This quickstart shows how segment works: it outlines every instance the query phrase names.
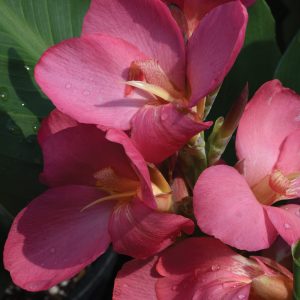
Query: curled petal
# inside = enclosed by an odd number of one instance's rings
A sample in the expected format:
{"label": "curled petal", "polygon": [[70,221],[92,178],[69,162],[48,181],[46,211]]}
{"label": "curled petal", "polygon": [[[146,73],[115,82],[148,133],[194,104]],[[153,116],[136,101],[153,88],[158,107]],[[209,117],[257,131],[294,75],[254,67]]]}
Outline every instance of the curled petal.
{"label": "curled petal", "polygon": [[[300,128],[300,97],[291,90],[284,88],[278,80],[274,80],[264,84],[256,93],[248,104],[240,121],[237,132],[236,145],[237,154],[239,160],[243,160],[244,176],[251,187],[271,172],[276,163],[281,150],[283,141],[292,133],[296,130]],[[298,143],[295,140],[294,146]]]}
{"label": "curled petal", "polygon": [[22,210],[15,219],[6,242],[4,252],[4,266],[10,272],[14,282],[19,286],[30,291],[45,290],[56,284],[73,276],[93,261],[106,250],[110,243],[110,238],[108,232],[108,223],[113,204],[108,202],[93,207],[84,212],[80,210],[87,204],[104,195],[101,191],[94,188],[79,186],[66,186],[49,190],[32,201],[29,206]]}
{"label": "curled petal", "polygon": [[214,91],[222,82],[224,78],[232,66],[243,44],[244,40],[248,16],[245,7],[238,1],[233,1],[219,6],[206,15],[201,22],[201,27],[199,25],[188,42],[187,51],[187,74],[189,82],[191,86],[191,96],[190,105],[194,106],[205,96]]}
{"label": "curled petal", "polygon": [[255,197],[244,178],[234,168],[223,165],[218,165],[207,169],[201,174],[194,189],[194,210],[198,225],[205,233],[212,235],[226,243],[239,249],[251,251],[261,250],[270,246],[275,239],[277,234],[275,229],[266,214],[264,209],[265,207],[258,202]]}
{"label": "curled petal", "polygon": [[125,82],[127,81],[128,71],[132,61],[147,59],[136,47],[122,40],[113,38],[105,35],[95,34],[77,38],[66,40],[48,49],[43,55],[35,68],[35,79],[43,91],[60,111],[67,114],[76,120],[82,123],[95,124],[122,129],[129,129],[132,116],[147,102],[147,98],[134,92],[130,95],[125,96]]}
{"label": "curled petal", "polygon": [[128,1],[114,0],[107,1],[105,0],[93,0],[90,8],[85,18],[83,28],[83,34],[96,33],[101,33],[125,40],[135,46],[146,55],[153,59],[157,60],[172,82],[180,89],[184,89],[184,73],[185,63],[184,42],[178,27],[167,7],[159,0],[132,0]]}
{"label": "curled petal", "polygon": [[267,212],[270,219],[276,229],[282,238],[290,245],[296,242],[300,239],[300,205],[292,204],[288,204],[280,207],[266,207]]}
{"label": "curled petal", "polygon": [[155,254],[162,250],[174,242],[176,238],[183,232],[190,234],[193,232],[194,226],[193,221],[178,215],[160,212],[154,210],[143,204],[140,200],[136,198],[131,202],[119,205],[115,208],[111,217],[109,230],[112,238],[114,248],[117,252],[138,258],[145,258]]}
{"label": "curled petal", "polygon": [[193,114],[182,111],[173,104],[165,104],[167,105],[152,106],[148,105],[142,108],[135,116],[132,122],[132,128],[131,137],[134,143],[144,157],[147,162],[158,163],[162,161],[177,151],[195,135],[211,126],[212,122],[205,122],[197,121]]}

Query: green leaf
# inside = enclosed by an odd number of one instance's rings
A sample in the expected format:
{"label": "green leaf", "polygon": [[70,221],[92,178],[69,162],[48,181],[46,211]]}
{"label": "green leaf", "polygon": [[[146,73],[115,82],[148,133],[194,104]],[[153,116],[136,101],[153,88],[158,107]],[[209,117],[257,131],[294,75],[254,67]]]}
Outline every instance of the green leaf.
{"label": "green leaf", "polygon": [[293,269],[294,277],[294,299],[299,300],[300,300],[300,241],[299,241],[293,245],[292,248],[292,253],[294,264],[294,271]]}
{"label": "green leaf", "polygon": [[294,90],[298,93],[300,93],[300,36],[300,30],[295,37],[282,57],[275,72],[274,77],[279,79],[284,85]]}

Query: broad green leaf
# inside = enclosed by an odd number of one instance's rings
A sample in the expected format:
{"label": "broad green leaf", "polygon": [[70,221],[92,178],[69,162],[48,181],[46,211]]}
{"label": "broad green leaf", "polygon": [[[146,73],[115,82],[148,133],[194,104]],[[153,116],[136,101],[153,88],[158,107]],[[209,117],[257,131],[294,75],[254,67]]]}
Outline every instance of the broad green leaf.
{"label": "broad green leaf", "polygon": [[299,300],[300,300],[300,241],[297,242],[297,243],[292,246],[292,253],[294,264],[293,272],[294,274],[294,299]]}
{"label": "broad green leaf", "polygon": [[274,77],[280,79],[283,84],[284,85],[294,90],[300,94],[300,30],[295,37],[282,57],[275,72]]}

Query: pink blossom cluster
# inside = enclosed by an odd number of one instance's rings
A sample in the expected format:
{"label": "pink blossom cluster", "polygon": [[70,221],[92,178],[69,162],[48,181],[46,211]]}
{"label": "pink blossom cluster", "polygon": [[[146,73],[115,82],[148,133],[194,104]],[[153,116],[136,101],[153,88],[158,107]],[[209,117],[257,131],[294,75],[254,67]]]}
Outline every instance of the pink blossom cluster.
{"label": "pink blossom cluster", "polygon": [[[290,246],[300,239],[300,96],[285,87],[277,80],[264,83],[245,107],[248,95],[242,94],[240,107],[218,127],[216,121],[210,140],[205,138],[213,122],[205,119],[221,84],[234,63],[243,45],[248,18],[247,9],[254,1],[224,0],[175,0],[171,1],[151,0],[93,0],[85,17],[81,37],[66,40],[48,49],[35,67],[35,79],[42,90],[57,107],[43,122],[37,136],[43,153],[44,168],[39,180],[50,188],[35,199],[17,215],[11,228],[4,250],[4,265],[17,285],[29,291],[45,290],[75,275],[104,253],[111,243],[116,252],[135,258],[124,265],[116,278],[113,299],[117,300],[164,299],[292,299],[293,275],[276,261],[253,252],[269,248],[279,235]],[[219,159],[238,123],[235,144],[238,163],[232,167]],[[205,141],[217,159],[210,161]]]}

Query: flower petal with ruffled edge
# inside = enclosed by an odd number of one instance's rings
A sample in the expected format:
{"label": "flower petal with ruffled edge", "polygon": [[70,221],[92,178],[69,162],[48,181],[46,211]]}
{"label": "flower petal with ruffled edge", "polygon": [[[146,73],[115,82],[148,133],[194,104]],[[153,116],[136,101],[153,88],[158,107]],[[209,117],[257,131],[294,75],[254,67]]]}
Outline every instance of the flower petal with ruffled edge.
{"label": "flower petal with ruffled edge", "polygon": [[128,79],[128,69],[133,61],[147,59],[136,47],[122,40],[111,37],[101,34],[94,34],[78,38],[68,39],[48,49],[41,58],[35,68],[35,79],[43,91],[60,111],[67,114],[76,120],[82,123],[99,124],[124,130],[129,129],[132,116],[148,101],[147,97],[140,95],[134,91],[129,95],[125,96],[125,83]]}
{"label": "flower petal with ruffled edge", "polygon": [[176,85],[178,89],[184,89],[185,81],[185,61],[184,42],[178,27],[167,7],[159,0],[132,0],[128,1],[116,0],[93,0],[89,10],[84,20],[83,29],[83,35],[91,33],[101,33],[122,39],[134,45],[143,53],[153,59],[157,60],[171,81]]}
{"label": "flower petal with ruffled edge", "polygon": [[202,19],[201,24],[197,28],[188,42],[187,49],[187,75],[191,88],[190,106],[194,106],[205,96],[217,89],[232,66],[243,44],[244,40],[248,17],[246,8],[238,1],[234,1],[219,6],[211,11]]}
{"label": "flower petal with ruffled edge", "polygon": [[264,177],[272,172],[272,169],[277,161],[281,148],[283,142],[293,131],[300,128],[300,96],[290,89],[284,88],[278,80],[274,80],[266,83],[257,91],[252,99],[247,105],[239,124],[236,140],[236,147],[238,159],[243,160],[244,176],[251,187]]}
{"label": "flower petal with ruffled edge", "polygon": [[212,122],[206,122],[196,121],[195,116],[191,113],[186,113],[182,111],[173,104],[169,104],[165,105],[153,106],[148,105],[143,107],[134,117],[132,121],[132,126],[131,137],[138,150],[139,150],[147,162],[155,163],[159,163],[177,151],[195,135],[200,132],[209,128],[212,124]]}
{"label": "flower petal with ruffled edge", "polygon": [[96,182],[95,173],[102,169],[110,167],[116,172],[118,176],[134,179],[138,179],[125,152],[120,145],[107,140],[104,132],[92,125],[79,124],[78,126],[66,129],[55,134],[47,138],[42,145],[44,161],[44,168],[43,172],[40,176],[41,181],[49,186],[60,186],[68,184],[75,184],[96,186]]}
{"label": "flower petal with ruffled edge", "polygon": [[45,290],[64,280],[69,279],[105,252],[111,241],[108,231],[109,219],[113,205],[112,201],[97,205],[85,211],[80,210],[91,202],[104,196],[104,193],[95,188],[80,186],[66,186],[51,189],[36,198],[24,209],[18,215],[15,219],[6,242],[4,252],[4,267],[9,271],[15,283],[24,289],[31,291]]}
{"label": "flower petal with ruffled edge", "polygon": [[117,252],[132,256],[136,258],[145,258],[155,254],[164,249],[168,246],[173,243],[176,238],[183,232],[189,234],[193,232],[194,228],[194,224],[191,220],[175,214],[161,212],[151,209],[136,198],[129,202],[118,205],[114,209],[110,221],[109,229],[114,249]]}
{"label": "flower petal with ruffled edge", "polygon": [[278,232],[283,239],[290,245],[296,242],[300,239],[300,205],[292,204],[288,204],[280,207],[267,207],[265,208],[271,221]]}
{"label": "flower petal with ruffled edge", "polygon": [[254,251],[268,248],[276,238],[277,234],[276,230],[270,221],[265,211],[265,207],[258,202],[247,183],[244,177],[237,172],[234,168],[223,165],[207,168],[199,177],[194,189],[194,212],[200,229],[206,233],[215,237],[232,246],[243,250]]}

